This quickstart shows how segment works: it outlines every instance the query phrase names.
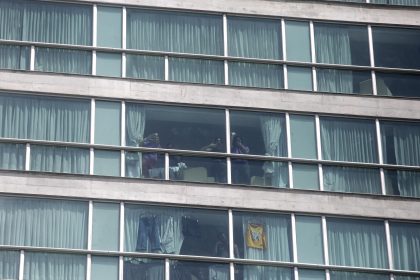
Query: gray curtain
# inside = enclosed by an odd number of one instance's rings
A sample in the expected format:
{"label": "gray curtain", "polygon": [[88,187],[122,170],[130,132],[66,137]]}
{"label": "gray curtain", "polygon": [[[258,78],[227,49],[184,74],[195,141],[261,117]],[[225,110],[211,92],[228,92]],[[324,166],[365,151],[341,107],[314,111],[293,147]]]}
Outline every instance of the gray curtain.
{"label": "gray curtain", "polygon": [[68,50],[64,49],[46,48],[36,48],[35,63],[35,70],[40,71],[62,73],[67,73],[89,75],[92,73],[92,66],[91,51]]}
{"label": "gray curtain", "polygon": [[336,271],[332,270],[331,272],[330,270],[330,279],[333,280],[388,280],[390,279],[389,275],[381,274],[366,273],[360,272],[356,272]]}
{"label": "gray curtain", "polygon": [[352,119],[336,118],[323,117],[321,120],[321,132],[322,154],[322,159],[328,160],[358,162],[377,162],[378,160],[375,124],[373,121]]}
{"label": "gray curtain", "polygon": [[0,279],[18,279],[19,263],[20,252],[18,251],[0,251]]}
{"label": "gray curtain", "polygon": [[347,219],[329,218],[327,220],[327,225],[330,261],[332,265],[353,266],[360,267],[383,268],[388,268],[388,263],[385,236],[385,229],[383,221],[368,221]]}
{"label": "gray curtain", "polygon": [[43,253],[25,252],[25,261],[24,280],[82,280],[86,278],[86,256],[82,255],[68,254]]}
{"label": "gray curtain", "polygon": [[386,4],[397,5],[414,6],[420,6],[420,0],[371,0],[371,3],[380,4]]}
{"label": "gray curtain", "polygon": [[28,246],[81,249],[85,249],[87,245],[87,232],[88,206],[86,202],[54,200],[40,199],[16,198],[0,197],[0,244],[5,245]]}
{"label": "gray curtain", "polygon": [[420,172],[413,171],[399,170],[385,170],[386,179],[385,183],[386,183],[387,194],[404,196],[413,197],[420,197]]}
{"label": "gray curtain", "polygon": [[90,101],[54,98],[50,97],[42,97],[19,95],[11,95],[5,94],[0,96],[0,136],[12,138],[60,141],[77,142],[88,143],[90,135]]}
{"label": "gray curtain", "polygon": [[25,166],[25,154],[26,148],[24,144],[16,144],[0,143],[0,169],[21,170],[23,170]]}
{"label": "gray curtain", "polygon": [[364,193],[381,194],[381,189],[380,174],[378,169],[372,169],[360,168],[348,167],[332,166],[324,165],[323,167],[324,189],[328,191],[346,192],[357,193]]}
{"label": "gray curtain", "polygon": [[0,38],[7,39],[42,42],[66,44],[85,45],[91,45],[92,31],[92,8],[88,5],[83,5],[51,3],[40,1],[25,1],[17,0],[13,1],[5,0],[0,0]]}
{"label": "gray curtain", "polygon": [[397,280],[420,280],[420,275],[419,277],[413,276],[408,276],[394,275],[394,279]]}
{"label": "gray curtain", "polygon": [[0,45],[0,69],[8,69],[25,70],[29,70],[29,63],[30,61],[29,56],[29,52],[30,48],[28,47],[17,46],[9,45]]}
{"label": "gray curtain", "polygon": [[229,84],[231,85],[252,87],[267,88],[272,88],[276,89],[283,88],[283,69],[281,65],[264,64],[250,63],[234,62],[230,62],[228,72],[229,70]]}
{"label": "gray curtain", "polygon": [[85,149],[69,147],[61,147],[47,146],[31,145],[31,156],[30,169],[36,171],[79,174],[89,174],[89,150]]}
{"label": "gray curtain", "polygon": [[290,268],[275,267],[265,266],[257,266],[245,265],[241,267],[243,267],[244,275],[243,280],[262,280],[260,279],[269,280],[293,280],[292,271]]}
{"label": "gray curtain", "polygon": [[159,11],[127,9],[127,47],[131,49],[149,50],[175,52],[218,55],[223,55],[223,28],[222,17],[218,16],[201,14],[186,13]]}
{"label": "gray curtain", "polygon": [[[139,147],[142,140],[143,141],[146,122],[146,113],[144,105],[133,103],[126,103],[126,145],[131,146]],[[134,177],[138,178],[142,176],[142,152],[133,152],[127,153],[126,162],[126,177]]]}
{"label": "gray curtain", "polygon": [[169,80],[177,81],[182,82],[186,82],[208,84],[224,84],[224,65],[223,61],[217,61],[198,59],[176,58],[169,58]]}
{"label": "gray curtain", "polygon": [[420,271],[420,224],[398,223],[391,223],[390,225],[393,256],[394,263],[395,269],[404,270]]}
{"label": "gray curtain", "polygon": [[126,59],[127,67],[126,76],[132,78],[146,79],[153,80],[164,80],[164,75],[165,61],[164,57],[159,56],[155,56],[137,55],[127,54]]}
{"label": "gray curtain", "polygon": [[323,69],[322,69],[317,68],[317,75],[318,91],[322,92],[345,93],[354,93],[353,84],[353,72],[350,70]]}
{"label": "gray curtain", "polygon": [[282,59],[281,38],[281,24],[279,20],[234,17],[228,17],[228,52],[230,56],[258,58],[273,59]]}

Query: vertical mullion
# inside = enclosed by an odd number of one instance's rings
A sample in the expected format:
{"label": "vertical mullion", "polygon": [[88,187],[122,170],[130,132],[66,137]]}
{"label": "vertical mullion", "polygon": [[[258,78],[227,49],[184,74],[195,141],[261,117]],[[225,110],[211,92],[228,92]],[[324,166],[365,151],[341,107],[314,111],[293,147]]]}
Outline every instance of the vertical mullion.
{"label": "vertical mullion", "polygon": [[170,260],[167,258],[165,258],[165,280],[170,280]]}
{"label": "vertical mullion", "polygon": [[[311,21],[309,22],[310,26],[310,38],[311,56],[311,61],[312,63],[316,63],[316,57],[315,40],[314,25],[313,21]],[[312,72],[313,80],[312,78],[313,86],[313,91],[318,91],[317,76],[316,67],[313,66],[312,68]]]}
{"label": "vertical mullion", "polygon": [[[124,202],[121,202],[120,205],[120,214],[119,233],[119,251],[122,252],[124,251],[124,225],[125,213]],[[119,280],[123,280],[124,278],[124,256],[119,256]]]}
{"label": "vertical mullion", "polygon": [[19,266],[19,270],[18,274],[19,272],[18,278],[19,280],[23,280],[24,278],[24,266],[25,258],[25,254],[24,250],[21,250],[20,253]]}
{"label": "vertical mullion", "polygon": [[[92,250],[92,237],[93,231],[92,233],[93,228],[92,223],[93,225],[93,201],[90,200],[89,202],[88,215],[88,235],[87,250]],[[88,254],[87,257],[87,261],[86,280],[90,280],[91,278],[91,258],[92,258],[91,254]]]}
{"label": "vertical mullion", "polygon": [[291,224],[292,242],[293,260],[294,263],[296,263],[298,262],[297,249],[297,239],[296,222],[296,217],[294,213],[292,213],[291,216]]}
{"label": "vertical mullion", "polygon": [[[370,25],[367,26],[368,30],[368,39],[369,49],[370,61],[370,65],[371,67],[375,67],[375,63],[374,52],[373,43],[372,26]],[[371,71],[372,87],[372,91],[373,95],[377,95],[377,94],[376,75],[374,70]]]}
{"label": "vertical mullion", "polygon": [[165,81],[168,81],[169,79],[169,58],[166,54],[164,58],[165,59],[164,70],[164,77]]}
{"label": "vertical mullion", "polygon": [[165,175],[165,180],[170,180],[170,176],[169,163],[170,159],[169,157],[169,153],[165,153],[165,169],[164,167]]}
{"label": "vertical mullion", "polygon": [[[227,19],[227,15],[225,14],[223,14],[223,38],[224,56],[227,57],[228,57],[228,32]],[[228,64],[228,60],[226,58],[224,61],[224,84],[227,85],[229,84]]]}
{"label": "vertical mullion", "polygon": [[25,155],[25,170],[28,171],[30,170],[30,164],[31,152],[31,148],[29,143],[26,144]]}
{"label": "vertical mullion", "polygon": [[325,216],[322,216],[322,226],[323,242],[324,260],[325,265],[327,265],[327,267],[330,263],[329,259],[328,242],[327,222]]}
{"label": "vertical mullion", "polygon": [[[287,53],[286,38],[286,34],[285,29],[286,31],[285,24],[285,20],[283,19],[281,19],[281,25],[282,51],[282,60],[285,61],[287,60]],[[288,75],[287,68],[286,64],[283,64],[283,75],[284,85],[284,89],[288,89]]]}
{"label": "vertical mullion", "polygon": [[[317,158],[318,160],[322,160],[322,154],[321,137],[320,120],[319,115],[315,115],[316,132],[316,136],[317,154]],[[323,175],[323,167],[321,163],[318,164],[319,180],[320,190],[322,191],[324,190]]]}
{"label": "vertical mullion", "polygon": [[[97,47],[97,6],[95,3],[93,6],[93,12],[92,37],[92,45],[93,47]],[[92,75],[96,75],[96,50],[93,50],[92,53]]]}
{"label": "vertical mullion", "polygon": [[[382,142],[380,126],[380,122],[379,119],[376,119],[375,122],[376,130],[377,146],[379,163],[382,164],[384,164],[383,163]],[[380,178],[382,194],[384,195],[386,194],[385,179],[384,169],[382,168],[380,168]]]}
{"label": "vertical mullion", "polygon": [[31,46],[30,51],[30,71],[34,71],[35,69],[35,54],[36,56],[35,50],[35,46]]}
{"label": "vertical mullion", "polygon": [[[290,160],[292,158],[291,141],[291,136],[290,121],[290,117],[289,113],[286,113],[285,116],[286,124],[286,128],[287,148],[287,156]],[[289,188],[293,188],[294,187],[293,178],[293,169],[292,162],[290,161],[288,161],[288,166],[289,184]]]}
{"label": "vertical mullion", "polygon": [[[232,261],[235,257],[234,243],[233,224],[233,213],[232,209],[229,209],[228,212],[228,225],[229,245],[229,257]],[[229,263],[230,273],[230,279],[233,280],[235,279],[235,270],[234,263],[232,262]]]}
{"label": "vertical mullion", "polygon": [[[122,10],[122,47],[124,51],[126,49],[126,34],[127,14],[126,7],[123,7]],[[126,53],[124,52],[122,54],[122,69],[121,74],[122,72],[122,77],[125,78],[126,76]]]}
{"label": "vertical mullion", "polygon": [[[90,144],[93,145],[95,141],[94,137],[95,127],[95,99],[92,98],[91,101],[91,107],[90,126]],[[90,159],[89,174],[92,175],[94,174],[94,149],[92,146],[90,149]]]}
{"label": "vertical mullion", "polygon": [[[125,119],[126,113],[126,106],[125,101],[122,101],[121,104],[121,130],[120,134],[121,136],[120,145],[124,147],[126,144],[125,137],[126,139],[126,132],[125,128],[126,124],[126,117]],[[121,177],[125,177],[125,167],[126,169],[125,162],[125,151],[123,148],[121,151],[121,173]]]}
{"label": "vertical mullion", "polygon": [[[229,155],[231,152],[231,139],[230,128],[230,113],[229,109],[225,109],[225,117],[226,137],[226,151]],[[226,159],[227,175],[227,184],[232,184],[232,178],[231,173],[232,175],[231,168],[232,168],[231,161],[231,157],[227,157]]]}
{"label": "vertical mullion", "polygon": [[390,221],[386,220],[384,222],[385,227],[385,231],[387,248],[388,261],[389,269],[394,269],[393,262],[392,246],[390,228],[389,222]]}

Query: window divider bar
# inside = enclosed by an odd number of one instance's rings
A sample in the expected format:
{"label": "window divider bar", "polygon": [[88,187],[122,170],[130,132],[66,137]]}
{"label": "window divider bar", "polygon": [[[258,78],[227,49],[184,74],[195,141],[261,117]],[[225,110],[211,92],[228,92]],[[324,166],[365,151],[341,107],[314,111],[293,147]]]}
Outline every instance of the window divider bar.
{"label": "window divider bar", "polygon": [[384,222],[385,227],[385,231],[387,248],[387,252],[389,269],[394,269],[393,264],[392,244],[391,239],[391,235],[389,222],[390,221],[386,220]]}
{"label": "window divider bar", "polygon": [[92,250],[92,245],[93,227],[93,202],[94,201],[90,200],[88,206],[88,236],[87,248],[88,250]]}
{"label": "window divider bar", "polygon": [[312,80],[313,92],[317,92],[318,91],[318,87],[317,74],[316,67],[312,67]]}
{"label": "window divider bar", "polygon": [[91,270],[92,256],[91,254],[87,254],[87,260],[86,258],[87,263],[86,268],[86,280],[91,280]]}
{"label": "window divider bar", "polygon": [[94,49],[92,52],[92,75],[95,76],[97,71],[96,62],[97,61],[96,52]]}
{"label": "window divider bar", "polygon": [[120,215],[119,220],[120,218],[119,225],[120,228],[119,233],[119,251],[122,252],[124,251],[124,236],[125,232],[124,229],[125,211],[125,206],[124,202],[120,202]]}
{"label": "window divider bar", "polygon": [[165,280],[170,280],[170,262],[169,258],[165,258]]}
{"label": "window divider bar", "polygon": [[230,259],[234,259],[235,258],[234,242],[234,228],[233,213],[232,209],[229,209],[228,212],[228,231],[229,237],[228,235],[229,241],[229,257]]}
{"label": "window divider bar", "polygon": [[125,150],[121,150],[120,153],[120,162],[121,160],[120,167],[120,177],[125,177],[125,168],[126,170],[125,161]]}
{"label": "window divider bar", "polygon": [[122,8],[122,48],[125,49],[126,49],[127,43],[126,45],[127,39],[127,9],[124,5]]}
{"label": "window divider bar", "polygon": [[330,271],[331,270],[327,269],[325,271],[326,280],[330,280]]}
{"label": "window divider bar", "polygon": [[230,111],[229,109],[225,109],[225,118],[226,136],[226,151],[229,155],[231,152],[231,137],[230,130],[231,132],[230,121]]}
{"label": "window divider bar", "polygon": [[314,22],[313,21],[309,21],[310,33],[310,39],[311,57],[311,61],[312,63],[316,63],[316,56],[315,41],[314,24]]}
{"label": "window divider bar", "polygon": [[121,76],[122,78],[126,78],[126,53],[124,52],[122,53],[121,68]]}
{"label": "window divider bar", "polygon": [[235,280],[235,265],[232,261],[230,264],[229,262],[230,274],[230,280]]}
{"label": "window divider bar", "polygon": [[30,169],[30,162],[31,158],[30,160],[31,154],[31,148],[29,143],[26,144],[25,153],[25,171],[29,171]]}
{"label": "window divider bar", "polygon": [[328,239],[327,224],[326,217],[324,216],[322,216],[322,226],[323,242],[324,260],[325,265],[329,265],[329,258],[328,243]]}
{"label": "window divider bar", "polygon": [[323,174],[323,168],[322,164],[318,164],[318,169],[319,183],[320,191],[324,191],[324,187]]}
{"label": "window divider bar", "polygon": [[25,254],[24,250],[20,250],[19,266],[19,270],[18,274],[19,272],[18,278],[19,280],[23,280],[24,278],[24,266],[25,258]]}
{"label": "window divider bar", "polygon": [[376,78],[376,73],[373,69],[371,72],[372,86],[372,94],[374,95],[378,95],[378,92]]}
{"label": "window divider bar", "polygon": [[[227,15],[225,14],[223,14],[223,44],[224,50],[223,48],[224,53],[224,56],[227,57],[228,55],[228,36]],[[228,64],[228,60],[224,60],[224,83],[225,85],[229,85],[229,81]]]}
{"label": "window divider bar", "polygon": [[370,65],[371,67],[375,67],[374,49],[373,46],[373,38],[372,27],[370,24],[367,26],[368,30],[368,39],[369,49],[370,61]]}
{"label": "window divider bar", "polygon": [[165,165],[164,169],[165,173],[165,180],[170,180],[169,163],[170,162],[169,153],[165,153]]}
{"label": "window divider bar", "polygon": [[226,159],[227,173],[227,184],[232,184],[232,164],[231,157],[227,157]]}
{"label": "window divider bar", "polygon": [[293,260],[294,263],[298,263],[297,248],[297,238],[296,221],[296,217],[294,213],[292,213],[291,216],[291,226],[292,242]]}
{"label": "window divider bar", "polygon": [[281,19],[281,30],[282,48],[282,58],[285,62],[287,59],[287,52],[286,37],[286,33],[285,20],[283,19]]}
{"label": "window divider bar", "polygon": [[121,146],[126,146],[126,128],[125,130],[126,124],[126,105],[125,101],[121,101],[121,137]]}
{"label": "window divider bar", "polygon": [[288,76],[287,65],[285,64],[283,64],[283,72],[284,88],[285,90],[289,89],[288,80]]}
{"label": "window divider bar", "polygon": [[92,43],[93,47],[96,47],[97,45],[97,6],[95,3],[93,6],[93,19],[92,29],[93,27],[92,34]]}
{"label": "window divider bar", "polygon": [[119,272],[118,279],[120,280],[124,280],[124,258],[123,256],[119,256]]}
{"label": "window divider bar", "polygon": [[[286,128],[287,150],[287,154],[288,158],[291,158],[292,156],[291,143],[291,132],[290,119],[290,115],[289,113],[285,113]],[[289,188],[294,188],[293,175],[293,168],[292,163],[290,160],[288,163],[288,170],[289,184]]]}
{"label": "window divider bar", "polygon": [[298,267],[294,267],[294,278],[292,279],[296,280],[299,280],[299,274]]}
{"label": "window divider bar", "polygon": [[35,69],[35,57],[36,53],[35,52],[35,47],[33,44],[30,49],[30,71],[34,71]]}
{"label": "window divider bar", "polygon": [[[90,127],[90,144],[94,144],[95,138],[94,140],[95,126],[95,110],[96,112],[95,100],[93,97],[91,100],[91,104]],[[90,161],[89,174],[92,175],[94,174],[94,148],[90,148]]]}
{"label": "window divider bar", "polygon": [[224,83],[225,85],[229,85],[229,67],[228,60],[224,60]]}
{"label": "window divider bar", "polygon": [[163,58],[165,58],[164,71],[164,80],[167,81],[169,80],[169,59],[168,55],[164,55],[166,56]]}

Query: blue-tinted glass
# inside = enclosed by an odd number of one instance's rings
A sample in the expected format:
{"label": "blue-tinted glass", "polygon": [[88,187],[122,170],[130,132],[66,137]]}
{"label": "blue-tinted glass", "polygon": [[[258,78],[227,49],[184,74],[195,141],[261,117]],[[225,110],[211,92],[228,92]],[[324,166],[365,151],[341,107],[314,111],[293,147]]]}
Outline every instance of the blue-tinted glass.
{"label": "blue-tinted glass", "polygon": [[122,38],[122,9],[120,8],[97,6],[97,46],[104,47],[121,48]]}
{"label": "blue-tinted glass", "polygon": [[97,52],[96,55],[96,75],[100,76],[117,77],[121,77],[121,69],[122,67],[121,54],[117,53],[111,53]]}
{"label": "blue-tinted glass", "polygon": [[[0,45],[0,69],[8,69],[25,70],[29,70],[30,66],[30,48],[22,46],[4,45]],[[1,2],[0,5],[1,8]]]}
{"label": "blue-tinted glass", "polygon": [[288,19],[285,23],[286,39],[287,61],[298,61],[309,62],[311,61],[310,38],[309,22],[290,21]]}
{"label": "blue-tinted glass", "polygon": [[92,244],[92,249],[97,250],[114,251],[118,251],[119,239],[119,204],[107,203],[100,203],[94,202],[93,205]]}
{"label": "blue-tinted glass", "polygon": [[154,259],[143,259],[130,257],[124,258],[124,267],[123,280],[138,280],[140,274],[142,280],[165,280],[165,265],[164,260]]}
{"label": "blue-tinted glass", "polygon": [[311,68],[302,67],[298,67],[288,66],[287,70],[288,80],[288,89],[297,90],[312,91],[312,72]]}
{"label": "blue-tinted glass", "polygon": [[25,160],[26,146],[23,144],[16,144],[0,143],[0,169],[19,170],[23,170],[25,166]]}
{"label": "blue-tinted glass", "polygon": [[212,84],[224,84],[224,65],[223,61],[217,61],[198,59],[176,58],[169,58],[169,80],[183,82],[197,83]]}
{"label": "blue-tinted glass", "polygon": [[121,121],[121,102],[98,101],[98,99],[95,103],[95,143],[97,144],[120,145]]}
{"label": "blue-tinted glass", "polygon": [[414,97],[420,97],[420,76],[418,75],[409,74],[387,73],[376,72],[376,77],[377,89],[378,95],[389,96]]}
{"label": "blue-tinted glass", "polygon": [[92,256],[92,260],[91,279],[94,280],[118,280],[118,257],[110,257],[96,256]]}
{"label": "blue-tinted glass", "polygon": [[319,270],[301,269],[300,268],[298,273],[299,275],[299,280],[325,280],[325,271]]}
{"label": "blue-tinted glass", "polygon": [[404,270],[420,271],[420,262],[418,261],[420,258],[420,224],[416,223],[398,223],[390,223],[391,238],[394,264],[395,269]]}
{"label": "blue-tinted glass", "polygon": [[171,279],[212,279],[229,280],[229,264],[207,263],[202,262],[182,261],[171,261],[170,271],[170,275]]}
{"label": "blue-tinted glass", "polygon": [[286,162],[270,161],[263,161],[251,160],[236,158],[231,158],[231,168],[232,184],[243,184],[248,185],[270,187],[281,188],[288,187],[288,166]]}
{"label": "blue-tinted glass", "polygon": [[303,164],[299,164],[293,163],[293,188],[302,189],[317,190],[321,189],[319,187],[319,182],[318,167],[317,165]]}
{"label": "blue-tinted glass", "polygon": [[125,167],[126,177],[136,178],[165,179],[165,171],[164,167],[165,165],[164,158],[164,154],[155,153],[151,152],[129,152],[127,151],[125,155]]}
{"label": "blue-tinted glass", "polygon": [[135,55],[131,54],[126,55],[127,70],[126,76],[132,78],[146,79],[155,80],[164,80],[164,68],[165,62],[164,57],[158,56]]}
{"label": "blue-tinted glass", "polygon": [[323,92],[339,93],[354,94],[372,94],[372,82],[371,73],[367,71],[341,70],[339,69],[317,68],[317,77],[318,91]]}
{"label": "blue-tinted glass", "polygon": [[19,270],[19,266],[20,252],[18,251],[0,251],[0,279],[4,279],[17,280],[18,278]]}
{"label": "blue-tinted glass", "polygon": [[48,72],[64,73],[77,74],[90,75],[92,72],[92,66],[91,51],[72,50],[51,48],[39,48],[37,47],[35,51],[35,70],[39,71]]}
{"label": "blue-tinted glass", "polygon": [[385,177],[385,181],[386,193],[391,195],[395,195],[413,197],[420,197],[420,172],[416,171],[400,170],[384,170]]}
{"label": "blue-tinted glass", "polygon": [[120,151],[111,151],[99,150],[95,150],[94,153],[94,175],[113,176],[120,176]]}
{"label": "blue-tinted glass", "polygon": [[283,82],[283,68],[281,65],[265,64],[248,63],[238,62],[229,62],[229,85],[242,86],[249,87],[270,88],[279,89],[284,87]]}
{"label": "blue-tinted glass", "polygon": [[263,266],[243,265],[237,264],[239,265],[235,265],[235,280],[248,280],[259,279],[282,280],[293,280],[293,270],[289,268],[281,267]]}
{"label": "blue-tinted glass", "polygon": [[334,271],[330,271],[330,279],[333,280],[389,280],[389,275],[379,274],[368,273],[358,272],[335,271]]}
{"label": "blue-tinted glass", "polygon": [[195,182],[210,183],[226,183],[227,181],[226,158],[195,157],[189,156],[175,156],[170,156],[169,171],[169,176],[171,180],[178,180]]}
{"label": "blue-tinted glass", "polygon": [[298,262],[303,263],[309,263],[322,264],[324,263],[323,254],[323,239],[322,234],[321,219],[320,217],[302,216],[296,216],[296,228],[297,246],[297,250]]}
{"label": "blue-tinted glass", "polygon": [[362,193],[381,194],[381,187],[380,174],[379,169],[348,167],[323,165],[323,173],[324,189],[328,191]]}

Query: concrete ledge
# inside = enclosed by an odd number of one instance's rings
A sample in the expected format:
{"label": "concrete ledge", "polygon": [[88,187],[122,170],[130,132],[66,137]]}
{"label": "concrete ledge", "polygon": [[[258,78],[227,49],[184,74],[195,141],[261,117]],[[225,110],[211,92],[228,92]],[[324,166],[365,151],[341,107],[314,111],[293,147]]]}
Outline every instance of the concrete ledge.
{"label": "concrete ledge", "polygon": [[40,93],[45,93],[55,95],[63,95],[88,97],[109,98],[155,102],[179,103],[203,106],[216,106],[237,108],[277,110],[292,112],[307,112],[311,113],[388,118],[413,119],[420,120],[420,100],[413,100],[372,96],[361,96],[336,94],[300,93],[284,90],[247,89],[238,87],[216,86],[197,85],[168,82],[158,82],[123,79],[41,73],[37,72],[22,72],[0,71],[0,91],[12,91]]}
{"label": "concrete ledge", "polygon": [[122,178],[109,178],[93,176],[80,176],[34,173],[12,172],[2,171],[0,175],[0,193],[11,193],[15,194],[49,196],[90,199],[145,202],[153,203],[178,204],[194,206],[268,210],[269,211],[281,211],[303,213],[313,213],[329,215],[338,215],[405,220],[419,220],[420,199],[412,199],[404,198],[334,193],[284,189],[277,190],[217,185],[137,180]]}

